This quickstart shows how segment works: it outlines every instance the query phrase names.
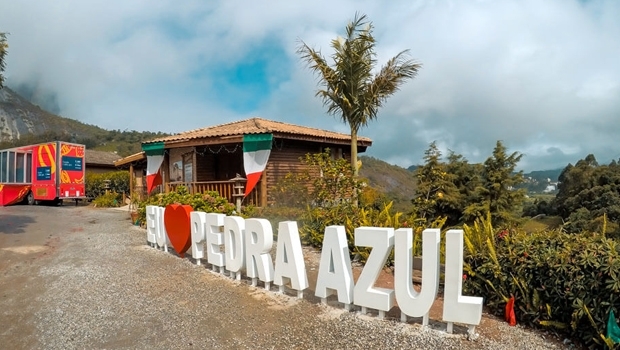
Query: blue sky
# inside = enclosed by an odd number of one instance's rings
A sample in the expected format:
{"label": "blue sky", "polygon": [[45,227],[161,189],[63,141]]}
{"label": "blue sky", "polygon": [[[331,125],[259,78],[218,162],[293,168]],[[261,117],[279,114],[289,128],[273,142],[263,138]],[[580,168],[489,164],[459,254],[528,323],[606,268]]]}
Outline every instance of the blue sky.
{"label": "blue sky", "polygon": [[406,48],[423,66],[417,78],[406,83],[381,110],[377,119],[359,133],[374,140],[367,154],[401,166],[421,163],[424,150],[435,140],[445,153],[449,148],[475,163],[488,158],[497,140],[502,140],[509,150],[525,154],[519,166],[525,170],[559,168],[593,153],[601,163],[620,158],[618,135],[620,131],[620,2],[612,0],[428,1],[230,1],[156,1],[0,0],[0,31],[10,32],[6,74],[8,86],[30,92],[39,105],[63,116],[110,129],[178,132],[258,116],[269,119],[348,133],[348,127],[326,112],[315,95],[317,79],[300,60],[296,51],[300,39],[330,56],[330,40],[344,33],[344,27],[357,11],[367,14],[374,24],[379,64]]}

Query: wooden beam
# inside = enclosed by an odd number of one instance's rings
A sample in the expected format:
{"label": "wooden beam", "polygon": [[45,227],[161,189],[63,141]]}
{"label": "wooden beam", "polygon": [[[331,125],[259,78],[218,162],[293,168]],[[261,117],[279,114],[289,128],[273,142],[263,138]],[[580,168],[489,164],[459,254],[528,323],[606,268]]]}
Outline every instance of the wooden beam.
{"label": "wooden beam", "polygon": [[[134,188],[135,176],[134,171],[133,164],[130,164],[129,172],[130,176],[130,182],[129,186],[130,192],[130,197],[131,203],[130,201],[131,206],[133,206],[134,200],[137,198],[134,198]],[[125,205],[125,203],[122,204]],[[133,209],[135,208],[130,208]]]}
{"label": "wooden beam", "polygon": [[260,185],[261,193],[259,206],[265,208],[267,205],[267,178],[268,174],[267,169],[266,167],[261,178]]}

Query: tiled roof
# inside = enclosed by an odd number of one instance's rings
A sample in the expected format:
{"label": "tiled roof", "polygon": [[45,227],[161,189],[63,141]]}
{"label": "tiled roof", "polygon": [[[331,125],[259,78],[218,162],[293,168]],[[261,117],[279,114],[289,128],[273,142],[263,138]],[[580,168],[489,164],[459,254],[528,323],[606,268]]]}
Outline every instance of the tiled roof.
{"label": "tiled roof", "polygon": [[98,151],[94,150],[86,149],[85,152],[85,164],[91,164],[108,165],[113,166],[114,162],[122,158],[122,157],[117,154],[113,152]]}
{"label": "tiled roof", "polygon": [[[338,140],[342,141],[351,139],[349,134],[339,133],[325,130],[302,126],[264,119],[256,117],[249,119],[203,128],[192,130],[170,136],[154,139],[143,143],[184,141],[203,138],[233,136],[240,136],[246,134],[273,133],[275,137],[282,137],[286,135],[308,137],[323,140]],[[372,140],[366,137],[358,136],[358,142],[368,143],[372,143]]]}

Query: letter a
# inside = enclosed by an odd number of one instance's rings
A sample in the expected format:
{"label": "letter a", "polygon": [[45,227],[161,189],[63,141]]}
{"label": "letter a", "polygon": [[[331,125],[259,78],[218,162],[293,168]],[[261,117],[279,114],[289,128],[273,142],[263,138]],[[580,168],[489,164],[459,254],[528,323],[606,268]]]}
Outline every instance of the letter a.
{"label": "letter a", "polygon": [[290,281],[292,288],[298,291],[298,298],[302,298],[304,289],[308,288],[308,282],[302,250],[296,221],[279,222],[277,245],[276,258],[274,277],[274,284],[278,285],[280,292],[284,292],[284,286],[286,282]]}
{"label": "letter a", "polygon": [[321,298],[323,303],[327,301],[324,299],[336,292],[338,296],[338,301],[345,305],[345,309],[349,309],[350,305],[353,301],[353,288],[354,282],[352,273],[351,264],[345,230],[344,226],[330,226],[325,228],[321,257],[317,280],[315,295]]}

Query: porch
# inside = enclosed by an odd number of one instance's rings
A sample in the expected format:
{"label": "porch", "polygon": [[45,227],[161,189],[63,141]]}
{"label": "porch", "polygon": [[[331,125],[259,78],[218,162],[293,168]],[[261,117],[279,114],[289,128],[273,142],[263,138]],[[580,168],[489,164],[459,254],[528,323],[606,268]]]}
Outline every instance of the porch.
{"label": "porch", "polygon": [[[206,191],[215,191],[221,196],[227,199],[230,203],[235,204],[236,202],[235,189],[236,181],[230,180],[226,180],[222,181],[213,181],[191,182],[181,182],[167,183],[163,186],[166,193],[176,191],[179,186],[185,186],[188,190],[190,194],[203,193]],[[262,179],[247,197],[243,199],[242,204],[243,206],[252,205],[258,207],[262,207],[266,205],[267,201],[265,196],[266,192],[263,186],[264,182]]]}

